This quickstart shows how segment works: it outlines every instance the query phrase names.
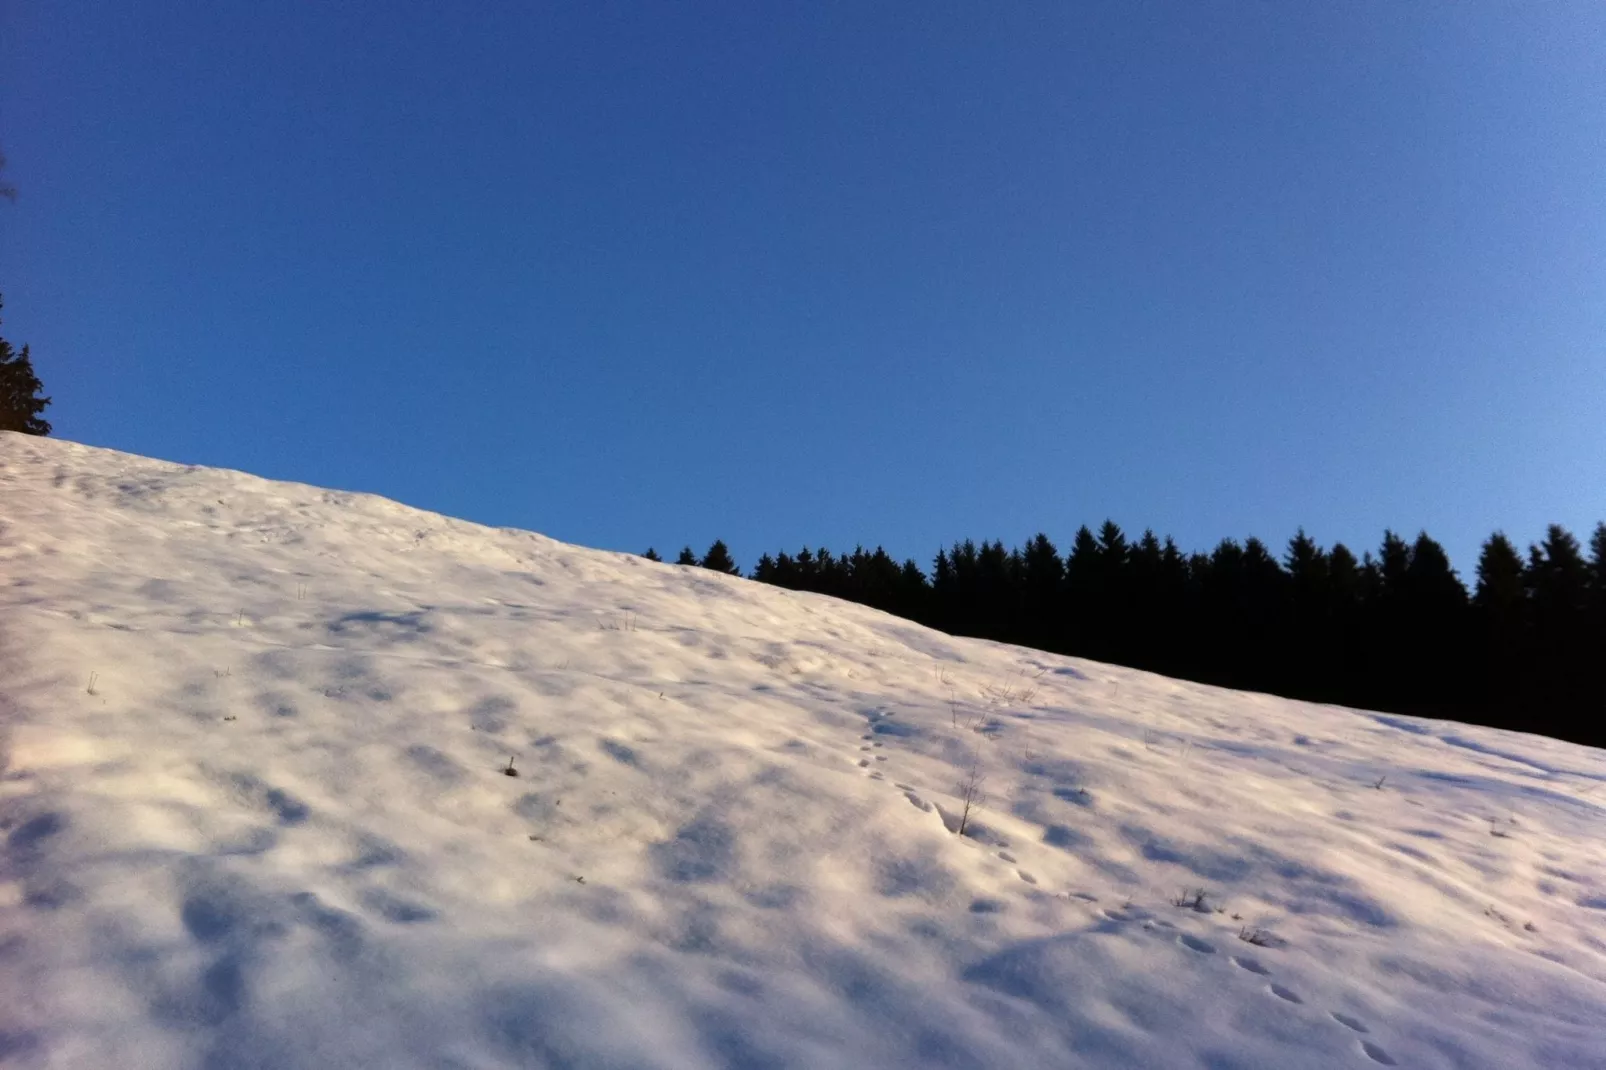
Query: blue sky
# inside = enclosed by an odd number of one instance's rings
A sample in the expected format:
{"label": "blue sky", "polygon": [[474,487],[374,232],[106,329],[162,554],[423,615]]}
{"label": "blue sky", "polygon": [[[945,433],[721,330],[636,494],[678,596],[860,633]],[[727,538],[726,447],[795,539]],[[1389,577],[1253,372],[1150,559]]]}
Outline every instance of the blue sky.
{"label": "blue sky", "polygon": [[1384,528],[1431,531],[1468,576],[1479,540],[1498,526],[1525,543],[1555,520],[1584,536],[1606,507],[1606,5],[1442,3],[665,4],[97,2],[0,5],[0,138],[19,200],[0,206],[0,281],[7,338],[31,344],[59,436],[150,455],[383,494],[430,509],[618,550],[727,540],[745,566],[767,549],[877,542],[926,564],[939,544],[964,536],[1020,541],[1044,529],[1064,547],[1081,522],[1150,526],[1192,549],[1255,533],[1279,547],[1299,524],[1320,541],[1374,547]]}

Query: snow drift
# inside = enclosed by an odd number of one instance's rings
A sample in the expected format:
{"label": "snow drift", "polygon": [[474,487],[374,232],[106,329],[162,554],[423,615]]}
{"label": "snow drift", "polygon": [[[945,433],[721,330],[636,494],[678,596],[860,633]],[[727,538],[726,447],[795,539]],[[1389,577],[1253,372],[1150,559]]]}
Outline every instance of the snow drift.
{"label": "snow drift", "polygon": [[1606,1067],[1606,753],[1533,736],[1272,699],[937,633],[857,605],[436,516],[383,500],[0,433],[0,1061],[20,1067],[381,1068],[641,1067],[1279,1068],[1396,1066],[1502,1070]]}

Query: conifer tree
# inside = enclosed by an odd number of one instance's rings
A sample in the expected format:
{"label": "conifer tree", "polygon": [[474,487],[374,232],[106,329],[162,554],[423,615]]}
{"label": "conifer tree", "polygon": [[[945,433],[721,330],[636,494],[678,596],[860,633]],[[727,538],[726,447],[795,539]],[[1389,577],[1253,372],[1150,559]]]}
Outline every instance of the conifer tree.
{"label": "conifer tree", "polygon": [[1064,565],[1054,544],[1045,533],[1039,533],[1027,543],[1021,562],[1025,626],[1033,644],[1043,649],[1059,649],[1063,638],[1055,624],[1055,616],[1059,605],[1064,577]]}
{"label": "conifer tree", "polygon": [[1196,614],[1192,599],[1192,582],[1187,558],[1168,535],[1162,543],[1159,577],[1159,603],[1157,611],[1158,633],[1160,637],[1159,665],[1162,671],[1172,674],[1188,672],[1188,635],[1193,631]]}
{"label": "conifer tree", "polygon": [[1126,564],[1129,551],[1128,543],[1123,531],[1113,520],[1107,519],[1101,527],[1098,537],[1099,556],[1107,581],[1119,576]]}
{"label": "conifer tree", "polygon": [[700,563],[694,551],[693,551],[689,545],[684,547],[680,552],[675,563],[678,565],[689,566],[696,566]]}
{"label": "conifer tree", "polygon": [[1590,596],[1598,649],[1606,649],[1606,522],[1597,524],[1590,541],[1591,551],[1589,580]]}
{"label": "conifer tree", "polygon": [[1331,567],[1329,555],[1300,528],[1289,542],[1284,558],[1284,566],[1288,575],[1290,630],[1284,641],[1289,679],[1304,679],[1326,696],[1330,682],[1328,669],[1333,651],[1333,628],[1335,615],[1331,587]]}
{"label": "conifer tree", "polygon": [[[1601,652],[1592,649],[1587,636],[1589,585],[1589,570],[1575,536],[1559,525],[1548,526],[1545,539],[1530,548],[1526,579],[1532,610],[1531,646],[1529,652],[1530,679],[1543,721],[1533,727],[1540,731],[1576,735],[1582,728],[1576,722],[1591,690],[1586,677],[1595,670]],[[1589,711],[1597,725],[1601,717],[1598,709]]]}
{"label": "conifer tree", "polygon": [[[1597,523],[1590,540],[1590,619],[1586,638],[1587,648],[1597,652],[1606,651],[1606,522]],[[1593,673],[1593,695],[1585,699],[1596,712],[1595,734],[1606,746],[1606,675],[1595,669]]]}
{"label": "conifer tree", "polygon": [[1606,603],[1606,522],[1599,522],[1591,536],[1590,585],[1597,602]]}
{"label": "conifer tree", "polygon": [[1098,541],[1087,526],[1083,525],[1077,530],[1065,562],[1066,569],[1063,624],[1067,653],[1096,657],[1102,655],[1106,622],[1102,617],[1103,588]]}
{"label": "conifer tree", "polygon": [[1478,675],[1486,689],[1478,703],[1485,714],[1499,721],[1519,698],[1528,658],[1527,642],[1528,610],[1523,560],[1517,549],[1503,533],[1497,531],[1483,543],[1476,571],[1476,586],[1472,601],[1475,623],[1474,638]]}
{"label": "conifer tree", "polygon": [[1530,548],[1529,584],[1538,612],[1563,617],[1581,608],[1586,603],[1589,584],[1589,571],[1576,538],[1561,526],[1553,524],[1548,527],[1545,539]]}
{"label": "conifer tree", "polygon": [[816,591],[820,590],[818,583],[819,572],[815,558],[808,547],[804,546],[800,551],[795,560],[796,589],[808,591]]}
{"label": "conifer tree", "polygon": [[1599,522],[1593,532],[1590,541],[1591,550],[1590,561],[1590,585],[1597,598],[1606,597],[1606,522]]}
{"label": "conifer tree", "polygon": [[1072,598],[1090,597],[1099,585],[1099,544],[1089,528],[1085,524],[1079,528],[1074,537],[1071,550],[1066,559],[1066,579]]}
{"label": "conifer tree", "polygon": [[1241,602],[1242,608],[1241,634],[1243,643],[1240,653],[1243,686],[1282,689],[1287,686],[1286,650],[1288,643],[1287,575],[1267,545],[1257,537],[1250,536],[1244,542]]}
{"label": "conifer tree", "polygon": [[642,555],[645,559],[656,562],[662,562],[661,556],[650,546]]}
{"label": "conifer tree", "polygon": [[716,539],[699,563],[703,568],[729,575],[740,575],[740,571],[733,560],[725,543],[721,540]]}
{"label": "conifer tree", "polygon": [[1385,530],[1377,561],[1378,574],[1381,580],[1381,596],[1388,599],[1396,599],[1404,597],[1408,586],[1407,575],[1410,565],[1410,546],[1393,530]]}
{"label": "conifer tree", "polygon": [[1284,558],[1284,563],[1296,592],[1305,600],[1318,601],[1322,599],[1327,584],[1329,563],[1327,554],[1300,527],[1289,543]]}
{"label": "conifer tree", "polygon": [[933,570],[931,578],[931,623],[942,630],[952,633],[956,631],[954,622],[957,597],[957,580],[952,563],[945,548],[939,548],[933,562]]}
{"label": "conifer tree", "polygon": [[1455,671],[1465,640],[1464,631],[1467,594],[1442,547],[1423,530],[1412,545],[1405,580],[1408,603],[1400,609],[1401,619],[1407,628],[1406,643],[1407,661],[1404,667],[1401,694],[1424,710],[1447,714],[1455,714],[1463,697],[1470,692],[1465,672]]}
{"label": "conifer tree", "polygon": [[1344,543],[1336,543],[1328,553],[1328,583],[1335,612],[1341,614],[1353,611],[1360,598],[1360,563]]}
{"label": "conifer tree", "polygon": [[1018,612],[1015,603],[1009,555],[1000,539],[990,543],[983,541],[977,552],[975,568],[975,598],[978,630],[974,633],[985,637],[1016,641],[1013,631]]}
{"label": "conifer tree", "polygon": [[1526,596],[1522,558],[1510,540],[1501,532],[1496,532],[1483,543],[1477,567],[1477,583],[1473,601],[1478,608],[1492,618],[1516,619]]}
{"label": "conifer tree", "polygon": [[931,588],[926,577],[913,559],[907,559],[901,567],[899,581],[900,597],[903,608],[900,612],[912,619],[928,624],[932,623],[932,613],[930,603]]}
{"label": "conifer tree", "polygon": [[773,582],[778,585],[790,589],[799,589],[801,585],[800,572],[796,561],[788,554],[783,551],[777,555],[775,561]]}
{"label": "conifer tree", "polygon": [[0,430],[43,436],[51,434],[51,424],[42,418],[41,413],[51,402],[50,398],[41,395],[42,385],[33,369],[29,346],[24,345],[18,353],[7,340],[0,338]]}
{"label": "conifer tree", "polygon": [[1447,552],[1423,530],[1412,545],[1406,576],[1407,585],[1410,596],[1420,607],[1434,614],[1451,613],[1465,603],[1467,594],[1450,563]]}

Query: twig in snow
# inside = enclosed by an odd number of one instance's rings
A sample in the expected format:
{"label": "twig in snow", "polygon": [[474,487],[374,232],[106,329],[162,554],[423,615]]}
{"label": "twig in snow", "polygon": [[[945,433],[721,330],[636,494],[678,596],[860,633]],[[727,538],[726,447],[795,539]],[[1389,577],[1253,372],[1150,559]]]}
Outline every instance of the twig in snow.
{"label": "twig in snow", "polygon": [[985,778],[981,768],[981,749],[978,743],[973,750],[970,766],[960,786],[962,805],[955,835],[965,836],[972,812],[980,807]]}

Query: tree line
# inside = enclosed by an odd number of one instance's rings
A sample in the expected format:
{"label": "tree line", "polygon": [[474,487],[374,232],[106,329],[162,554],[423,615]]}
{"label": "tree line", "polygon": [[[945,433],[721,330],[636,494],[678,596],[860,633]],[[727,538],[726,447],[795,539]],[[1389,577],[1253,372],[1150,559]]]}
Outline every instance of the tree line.
{"label": "tree line", "polygon": [[[1573,534],[1555,524],[1524,553],[1502,532],[1483,543],[1471,592],[1441,546],[1424,532],[1411,541],[1386,531],[1378,550],[1357,556],[1341,543],[1325,549],[1300,530],[1279,555],[1257,538],[1222,540],[1210,553],[1187,553],[1148,530],[1134,540],[1110,520],[1096,531],[1082,526],[1065,554],[1043,533],[1010,550],[1000,541],[964,541],[938,551],[928,575],[912,559],[899,563],[879,547],[839,556],[824,548],[763,556],[748,578],[789,589],[822,593],[875,607],[944,631],[1125,665],[1197,681],[1315,701],[1486,724],[1606,746],[1606,524],[1597,525],[1586,549]],[[700,557],[687,547],[676,562],[741,575],[722,540]]]}

